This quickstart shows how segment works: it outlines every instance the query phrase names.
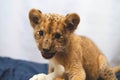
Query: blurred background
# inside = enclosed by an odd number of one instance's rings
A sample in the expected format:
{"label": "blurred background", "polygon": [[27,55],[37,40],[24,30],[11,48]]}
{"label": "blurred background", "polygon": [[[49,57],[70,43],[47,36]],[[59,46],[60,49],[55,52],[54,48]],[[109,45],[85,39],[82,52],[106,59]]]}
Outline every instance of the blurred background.
{"label": "blurred background", "polygon": [[92,39],[103,53],[105,54],[109,61],[112,66],[116,65],[120,65],[120,0],[0,0],[0,56],[13,58],[15,59],[19,59],[37,62],[43,63],[47,63],[48,61],[42,58],[41,55],[36,46],[35,39],[34,41],[33,35],[32,28],[29,22],[28,15],[30,9],[34,8],[39,9],[44,13],[56,13],[66,15],[67,13],[71,13],[74,12],[79,14],[81,18],[81,21],[77,30],[76,29],[76,34],[83,35],[84,35]]}

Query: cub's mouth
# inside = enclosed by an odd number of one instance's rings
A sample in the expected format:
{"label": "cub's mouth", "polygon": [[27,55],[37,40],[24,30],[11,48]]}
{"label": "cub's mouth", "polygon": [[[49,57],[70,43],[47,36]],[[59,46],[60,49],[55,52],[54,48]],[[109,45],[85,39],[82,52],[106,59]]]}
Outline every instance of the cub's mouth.
{"label": "cub's mouth", "polygon": [[56,53],[54,51],[53,53],[41,52],[43,57],[46,59],[49,59],[53,57]]}

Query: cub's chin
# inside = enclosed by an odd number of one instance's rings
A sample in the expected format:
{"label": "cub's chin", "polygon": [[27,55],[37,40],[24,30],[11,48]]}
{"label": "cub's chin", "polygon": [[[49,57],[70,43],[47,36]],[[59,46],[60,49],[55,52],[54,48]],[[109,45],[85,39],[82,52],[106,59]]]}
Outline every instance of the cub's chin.
{"label": "cub's chin", "polygon": [[43,57],[46,59],[50,59],[55,56],[56,53],[54,52],[55,53],[51,53],[41,52]]}

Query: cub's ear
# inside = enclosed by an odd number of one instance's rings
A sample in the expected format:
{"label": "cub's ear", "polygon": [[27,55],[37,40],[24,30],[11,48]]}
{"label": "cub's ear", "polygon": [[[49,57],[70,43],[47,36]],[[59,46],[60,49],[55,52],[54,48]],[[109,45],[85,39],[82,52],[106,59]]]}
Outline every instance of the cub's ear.
{"label": "cub's ear", "polygon": [[75,13],[70,13],[72,14],[67,14],[65,17],[65,26],[66,30],[71,31],[69,32],[74,32],[74,31],[77,27],[80,21],[80,19],[79,15]]}
{"label": "cub's ear", "polygon": [[30,23],[31,24],[34,29],[35,27],[35,26],[39,24],[41,20],[42,12],[38,10],[34,9],[31,9],[29,13],[29,17]]}

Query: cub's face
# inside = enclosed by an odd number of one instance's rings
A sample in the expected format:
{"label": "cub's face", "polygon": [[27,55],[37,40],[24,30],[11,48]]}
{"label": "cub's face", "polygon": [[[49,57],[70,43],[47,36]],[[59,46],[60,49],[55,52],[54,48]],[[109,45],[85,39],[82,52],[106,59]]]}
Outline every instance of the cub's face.
{"label": "cub's face", "polygon": [[43,57],[47,59],[50,59],[51,58],[56,54],[64,53],[65,52],[67,48],[66,46],[70,36],[74,31],[77,27],[78,23],[79,25],[80,19],[78,15],[74,13],[70,14],[65,15],[67,16],[63,16],[56,14],[44,14],[40,11],[35,9],[31,9],[33,10],[30,10],[29,15],[30,22],[33,28],[34,32],[34,37],[36,41],[38,48],[41,52]]}

